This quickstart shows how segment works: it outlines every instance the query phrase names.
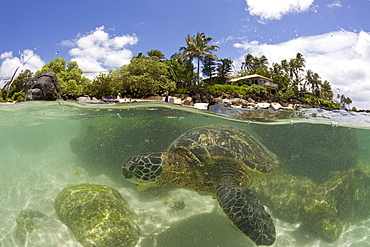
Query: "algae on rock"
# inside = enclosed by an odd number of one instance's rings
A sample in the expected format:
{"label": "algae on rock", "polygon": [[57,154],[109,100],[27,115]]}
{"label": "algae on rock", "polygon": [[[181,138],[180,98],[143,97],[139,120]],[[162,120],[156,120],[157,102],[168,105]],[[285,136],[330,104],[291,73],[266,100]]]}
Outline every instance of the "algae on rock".
{"label": "algae on rock", "polygon": [[18,215],[16,219],[16,226],[14,231],[15,237],[20,243],[23,247],[26,243],[27,239],[27,235],[37,230],[37,227],[33,220],[33,218],[47,218],[47,216],[41,212],[29,209],[26,209],[21,211]]}
{"label": "algae on rock", "polygon": [[135,246],[139,238],[139,227],[133,218],[134,214],[127,204],[125,200],[117,190],[108,186],[89,184],[79,184],[66,187],[57,195],[54,203],[54,207],[60,220],[73,232],[76,238],[84,247],[91,246]]}
{"label": "algae on rock", "polygon": [[302,217],[303,223],[302,228],[308,232],[312,233],[329,242],[332,242],[338,238],[343,231],[353,224],[370,217],[370,177],[360,169],[356,168],[352,168],[345,172],[338,172],[332,177],[315,188],[306,202],[303,208]]}
{"label": "algae on rock", "polygon": [[270,175],[263,178],[253,184],[252,191],[256,194],[263,204],[267,206],[272,212],[274,216],[291,223],[296,223],[300,221],[300,215],[306,199],[311,192],[315,188],[315,183],[307,177],[299,177],[288,174],[281,170],[277,170]]}

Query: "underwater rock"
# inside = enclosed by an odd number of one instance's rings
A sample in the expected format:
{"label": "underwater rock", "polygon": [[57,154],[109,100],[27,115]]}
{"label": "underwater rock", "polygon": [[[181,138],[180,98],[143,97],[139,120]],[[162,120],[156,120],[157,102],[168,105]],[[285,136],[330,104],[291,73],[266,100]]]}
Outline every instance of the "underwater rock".
{"label": "underwater rock", "polygon": [[340,235],[344,231],[351,225],[366,219],[370,217],[370,177],[361,170],[357,168],[352,168],[345,172],[338,172],[331,178],[327,181],[319,185],[311,194],[307,200],[302,212],[302,216],[303,222],[301,226],[308,234],[318,236],[324,240],[330,242],[335,241]]}
{"label": "underwater rock", "polygon": [[284,172],[280,170],[278,170],[268,176],[261,179],[254,184],[251,189],[261,201],[265,205],[270,209],[274,216],[290,223],[295,223],[300,222],[301,212],[307,198],[315,187],[315,183],[307,177],[297,177]]}
{"label": "underwater rock", "polygon": [[28,100],[47,100],[51,101],[56,100],[61,98],[61,94],[62,94],[61,88],[57,80],[57,75],[53,72],[43,72],[41,73],[40,73],[35,76],[34,80],[29,81],[26,85],[26,92],[25,99]]}
{"label": "underwater rock", "polygon": [[21,211],[18,215],[16,219],[16,226],[14,232],[15,237],[20,243],[23,247],[26,243],[28,233],[29,234],[37,230],[37,225],[33,222],[33,218],[46,218],[48,217],[44,214],[40,212],[34,210],[28,209],[26,209]]}
{"label": "underwater rock", "polygon": [[139,238],[139,227],[133,219],[134,213],[129,207],[124,199],[117,190],[108,186],[88,184],[79,184],[66,187],[57,195],[54,203],[54,207],[60,220],[73,232],[76,238],[84,247],[91,246],[135,246]]}
{"label": "underwater rock", "polygon": [[251,125],[252,129],[260,136],[264,145],[270,150],[278,156],[282,166],[292,175],[308,177],[318,183],[324,182],[332,176],[332,172],[339,171],[345,171],[356,165],[358,154],[358,144],[356,130],[352,128],[337,127],[333,127],[329,125],[321,124],[298,123],[290,125]]}

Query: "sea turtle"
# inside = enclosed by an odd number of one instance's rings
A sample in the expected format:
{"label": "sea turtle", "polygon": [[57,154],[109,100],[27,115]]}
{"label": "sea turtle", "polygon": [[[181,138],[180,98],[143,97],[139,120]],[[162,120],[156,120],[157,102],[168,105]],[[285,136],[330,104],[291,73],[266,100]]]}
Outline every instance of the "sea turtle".
{"label": "sea turtle", "polygon": [[175,185],[198,192],[215,194],[220,205],[224,212],[236,228],[242,232],[258,245],[270,245],[274,243],[276,235],[274,225],[271,217],[266,211],[254,194],[248,189],[258,176],[269,173],[277,166],[278,162],[275,155],[268,150],[255,138],[245,131],[230,125],[211,125],[192,129],[178,137],[170,146],[166,152],[147,153],[131,157],[122,167],[122,172],[125,178],[142,186],[155,187],[169,185]]}

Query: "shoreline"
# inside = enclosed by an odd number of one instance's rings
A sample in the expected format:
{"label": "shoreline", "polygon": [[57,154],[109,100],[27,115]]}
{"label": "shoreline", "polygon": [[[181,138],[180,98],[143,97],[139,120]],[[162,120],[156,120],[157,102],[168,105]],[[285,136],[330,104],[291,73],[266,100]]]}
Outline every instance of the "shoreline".
{"label": "shoreline", "polygon": [[[165,102],[171,104],[175,104],[198,109],[205,110],[213,110],[209,108],[220,107],[238,110],[263,110],[270,109],[275,111],[284,110],[298,110],[304,108],[314,108],[326,110],[330,111],[337,110],[343,110],[348,111],[348,109],[344,108],[339,109],[326,107],[320,107],[316,105],[312,105],[307,103],[290,103],[286,106],[284,106],[278,102],[249,102],[240,98],[226,99],[221,101],[203,102],[195,102],[189,97],[182,98],[175,96],[171,96],[168,98],[168,102],[165,101],[166,97],[162,96],[151,96],[145,99],[133,98],[111,99],[105,99],[99,100],[94,97],[83,96],[77,98],[77,102],[81,103],[102,104],[125,104],[143,102]],[[370,110],[360,110],[359,112],[370,112]]]}
{"label": "shoreline", "polygon": [[[338,110],[351,111],[346,108],[337,108],[314,105],[304,102],[297,101],[280,104],[282,103],[275,101],[257,101],[250,99],[246,100],[241,98],[216,98],[210,102],[202,102],[199,98],[186,95],[181,95],[181,97],[175,96],[169,96],[167,102],[165,96],[151,96],[147,98],[130,98],[108,99],[98,99],[94,97],[85,96],[81,96],[74,99],[76,102],[88,104],[125,104],[143,102],[164,102],[203,110],[218,111],[210,108],[219,107],[236,111],[241,110],[265,110],[269,109],[274,111],[289,110],[312,109],[320,109],[330,111],[336,111]],[[1,105],[14,105],[18,101],[8,101],[6,102],[0,102]],[[370,110],[356,110],[355,112],[361,112],[370,113]]]}

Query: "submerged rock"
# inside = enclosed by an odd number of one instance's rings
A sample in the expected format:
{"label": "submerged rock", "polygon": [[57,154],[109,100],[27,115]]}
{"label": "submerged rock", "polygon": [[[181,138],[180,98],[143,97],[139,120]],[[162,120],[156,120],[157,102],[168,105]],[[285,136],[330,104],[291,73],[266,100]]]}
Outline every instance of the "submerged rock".
{"label": "submerged rock", "polygon": [[66,187],[57,195],[54,204],[55,209],[59,218],[74,234],[76,238],[84,247],[89,246],[135,246],[139,238],[139,228],[133,218],[134,214],[124,199],[117,190],[108,186],[88,184],[79,184]]}
{"label": "submerged rock", "polygon": [[358,168],[352,168],[345,172],[338,172],[331,178],[315,188],[305,203],[302,213],[302,220],[303,218],[302,228],[311,234],[318,236],[324,240],[331,242],[335,241],[340,235],[345,230],[351,225],[370,217],[370,177]]}
{"label": "submerged rock", "polygon": [[37,230],[37,227],[33,220],[35,218],[42,218],[46,219],[47,217],[44,213],[37,211],[29,209],[26,209],[21,211],[18,215],[16,219],[16,226],[14,232],[15,237],[20,243],[23,247],[26,243],[28,234],[29,234]]}
{"label": "submerged rock", "polygon": [[271,210],[274,216],[290,223],[296,223],[300,222],[301,212],[307,198],[315,187],[315,183],[307,177],[300,177],[294,176],[279,170],[260,180],[255,183],[252,188],[253,191],[261,201],[266,206]]}

